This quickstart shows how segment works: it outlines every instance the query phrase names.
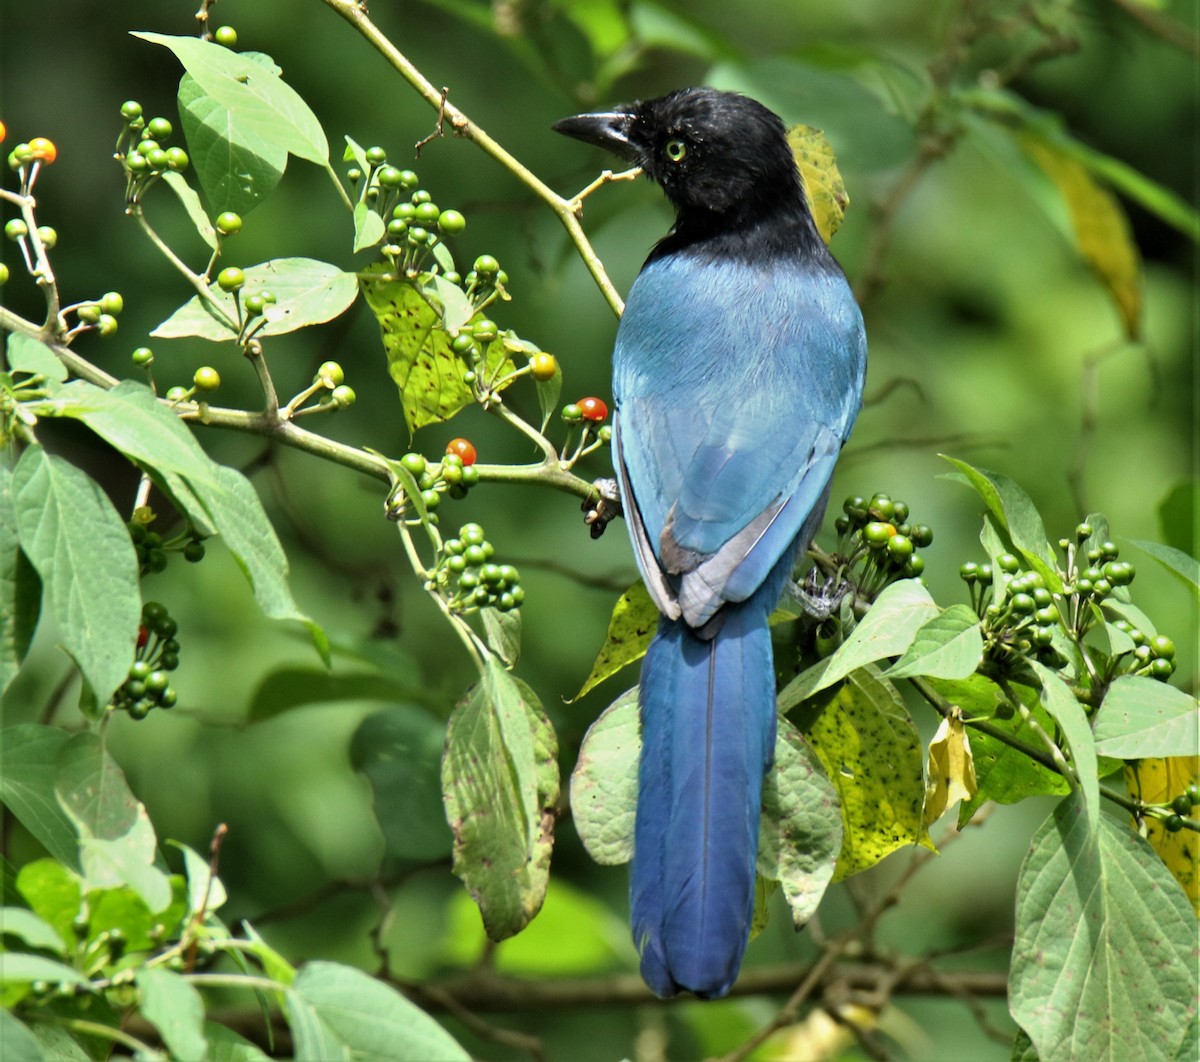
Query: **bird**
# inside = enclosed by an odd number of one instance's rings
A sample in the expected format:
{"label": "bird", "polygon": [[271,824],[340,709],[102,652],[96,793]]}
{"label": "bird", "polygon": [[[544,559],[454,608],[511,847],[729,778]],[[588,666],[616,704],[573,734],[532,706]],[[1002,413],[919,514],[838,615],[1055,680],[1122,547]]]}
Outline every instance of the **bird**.
{"label": "bird", "polygon": [[653,247],[629,291],[613,351],[613,463],[638,568],[661,617],[642,664],[638,695],[641,742],[630,888],[631,922],[643,980],[661,998],[687,991],[704,1000],[726,996],[739,974],[753,918],[763,780],[773,761],[776,730],[776,690],[769,617],[822,520],[835,462],[862,405],[867,345],[862,315],[842,270],[819,235],[781,117],[744,94],[697,87],[560,120],[554,130],[605,149],[637,167],[661,188],[675,210],[675,223]]}

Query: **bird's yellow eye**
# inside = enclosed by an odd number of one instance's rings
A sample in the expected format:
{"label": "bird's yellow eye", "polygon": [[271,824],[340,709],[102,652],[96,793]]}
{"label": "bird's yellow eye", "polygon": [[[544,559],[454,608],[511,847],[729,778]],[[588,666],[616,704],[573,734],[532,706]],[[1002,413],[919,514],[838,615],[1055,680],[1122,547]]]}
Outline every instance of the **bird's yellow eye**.
{"label": "bird's yellow eye", "polygon": [[674,163],[679,163],[684,159],[687,153],[687,145],[683,140],[677,139],[672,139],[665,144],[665,153],[668,159]]}

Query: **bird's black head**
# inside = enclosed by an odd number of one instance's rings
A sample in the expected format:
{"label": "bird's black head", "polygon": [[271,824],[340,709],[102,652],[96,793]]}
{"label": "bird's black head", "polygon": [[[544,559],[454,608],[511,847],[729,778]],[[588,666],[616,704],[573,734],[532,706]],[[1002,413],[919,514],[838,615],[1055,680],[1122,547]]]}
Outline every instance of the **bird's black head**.
{"label": "bird's black head", "polygon": [[662,97],[620,106],[607,112],[578,115],[555,123],[554,130],[609,150],[637,166],[660,185],[679,212],[681,222],[690,214],[718,215],[735,224],[779,211],[805,210],[802,185],[782,120],[762,104],[739,94],[703,88],[681,89]]}

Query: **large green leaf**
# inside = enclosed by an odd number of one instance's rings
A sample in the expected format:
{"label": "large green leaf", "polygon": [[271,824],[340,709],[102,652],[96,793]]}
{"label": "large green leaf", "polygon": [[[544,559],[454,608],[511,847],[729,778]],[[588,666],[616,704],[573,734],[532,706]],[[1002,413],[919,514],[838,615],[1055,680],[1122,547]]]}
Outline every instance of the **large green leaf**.
{"label": "large green leaf", "polygon": [[[455,323],[446,319],[446,311],[413,280],[396,278],[382,265],[370,266],[360,274],[364,297],[379,322],[390,375],[399,389],[407,425],[411,433],[423,426],[447,420],[474,400],[472,389],[462,378],[466,370],[463,360],[451,351],[451,339],[446,329]],[[512,372],[514,366],[502,336],[486,345],[479,371],[487,378]]]}
{"label": "large green leaf", "polygon": [[262,139],[257,132],[255,115],[248,126],[241,110],[229,108],[207,93],[190,74],[185,74],[179,84],[178,101],[183,131],[187,141],[192,165],[214,214],[229,210],[244,215],[264,200],[278,184],[286,168],[288,150]]}
{"label": "large green leaf", "polygon": [[[390,986],[358,969],[330,962],[310,962],[301,969],[287,995],[289,1016],[295,1038],[295,1057],[306,1059],[371,1059],[380,1062],[468,1062],[470,1056],[437,1022]],[[293,1005],[298,1000],[304,1003],[303,1025],[295,1020],[301,1010]]]}
{"label": "large green leaf", "polygon": [[1082,790],[1088,815],[1093,822],[1100,816],[1099,769],[1094,737],[1085,711],[1058,673],[1037,662],[1029,664],[1041,681],[1042,695],[1041,702],[1065,737],[1072,764]]}
{"label": "large green leaf", "polygon": [[955,604],[926,622],[918,631],[912,643],[902,657],[884,673],[891,679],[916,676],[925,676],[952,679],[963,679],[974,673],[981,660],[983,647],[979,618],[973,609],[964,604]]}
{"label": "large green leaf", "polygon": [[537,914],[545,895],[559,786],[555,733],[533,691],[508,674],[494,658],[488,658],[483,679],[470,689],[451,716],[442,766],[442,786],[447,818],[454,836],[454,870],[478,904],[489,936],[496,941],[515,934]]}
{"label": "large green leaf", "polygon": [[640,579],[623,593],[613,608],[604,642],[588,676],[575,698],[581,697],[604,681],[644,655],[656,631],[660,614],[643,583]]}
{"label": "large green leaf", "polygon": [[239,125],[248,138],[252,136],[261,144],[279,149],[320,165],[328,161],[328,143],[318,120],[299,94],[278,76],[277,72],[254,55],[237,52],[194,36],[174,36],[138,31],[134,36],[171,49],[201,90],[225,108],[237,114]]}
{"label": "large green leaf", "polygon": [[1174,756],[1200,747],[1200,710],[1195,699],[1183,691],[1148,677],[1125,675],[1117,678],[1109,688],[1092,722],[1097,752],[1102,755],[1126,759]]}
{"label": "large green leaf", "polygon": [[577,762],[570,780],[570,801],[573,823],[586,849],[594,861],[602,865],[620,865],[632,859],[638,783],[638,764],[641,746],[638,713],[638,692],[636,687],[621,695],[591,724],[582,742]]}
{"label": "large green leaf", "polygon": [[1133,545],[1147,553],[1185,583],[1192,592],[1200,588],[1200,561],[1186,553],[1173,547],[1150,541],[1138,540],[1130,540]]}
{"label": "large green leaf", "polygon": [[205,1009],[199,992],[178,973],[161,967],[141,966],[135,977],[135,983],[141,994],[140,1014],[157,1029],[172,1056],[181,1059],[203,1059],[208,1057],[208,1045],[203,1032]]}
{"label": "large green leaf", "polygon": [[55,858],[46,857],[25,864],[18,873],[16,883],[17,890],[37,915],[55,930],[58,936],[72,948],[77,944],[78,921],[83,901],[82,885],[79,876]]}
{"label": "large green leaf", "polygon": [[66,461],[33,445],[23,453],[14,470],[12,483],[16,524],[22,550],[35,568],[44,586],[43,606],[56,625],[61,642],[74,659],[97,697],[103,704],[127,676],[133,657],[141,609],[137,559],[126,526],[101,488],[90,477]]}
{"label": "large green leaf", "polygon": [[45,1062],[46,1057],[40,1044],[34,1033],[8,1010],[3,1008],[0,1012],[0,1044],[3,1044],[6,1062]]}
{"label": "large green leaf", "polygon": [[65,365],[52,349],[35,338],[19,333],[13,332],[8,335],[5,346],[5,359],[10,373],[24,373],[33,376],[41,376],[49,386],[47,390],[53,390],[53,385],[65,381],[69,373]]}
{"label": "large green leaf", "polygon": [[[245,268],[245,288],[239,293],[241,297],[266,289],[276,296],[276,302],[265,307],[263,314],[266,324],[255,333],[264,337],[285,334],[338,317],[354,302],[358,292],[356,275],[326,262],[305,258],[279,258]],[[214,280],[209,286],[208,301],[195,295],[150,333],[157,338],[199,337],[219,342],[236,337],[237,306],[233,294],[223,292]],[[213,301],[221,309],[222,317],[212,310]]]}
{"label": "large green leaf", "polygon": [[907,845],[931,846],[922,813],[925,792],[922,742],[900,696],[894,687],[870,665],[852,672],[836,695],[804,730],[810,745],[838,796],[842,812],[843,844],[833,880],[840,880],[874,865],[891,852]]}
{"label": "large green leaf", "polygon": [[1196,922],[1186,896],[1148,844],[1117,820],[1101,815],[1094,829],[1082,794],[1076,792],[1062,801],[1036,834],[1017,881],[1016,931],[1010,975],[1010,1008],[1014,1018],[1030,1037],[1042,1062],[1082,1059],[1116,1062],[1132,1059],[1175,1060],[1196,1012],[1197,982]]}
{"label": "large green leaf", "polygon": [[796,677],[780,694],[780,710],[787,711],[816,693],[832,685],[852,672],[882,659],[903,654],[908,650],[925,624],[939,614],[938,606],[918,579],[904,579],[891,584],[882,591],[866,614],[835,653]]}

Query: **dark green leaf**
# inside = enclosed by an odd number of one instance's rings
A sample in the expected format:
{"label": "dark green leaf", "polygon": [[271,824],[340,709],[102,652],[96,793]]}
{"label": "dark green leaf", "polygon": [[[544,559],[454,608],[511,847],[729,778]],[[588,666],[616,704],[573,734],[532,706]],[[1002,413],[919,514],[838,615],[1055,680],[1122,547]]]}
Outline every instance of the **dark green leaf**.
{"label": "dark green leaf", "polygon": [[42,590],[39,578],[20,547],[17,525],[12,474],[6,465],[0,465],[0,695],[6,690],[18,672],[25,658],[37,626]]}
{"label": "dark green leaf", "polygon": [[44,589],[43,606],[55,622],[62,642],[102,703],[126,679],[132,661],[141,608],[137,560],[126,526],[101,488],[87,475],[64,460],[33,445],[23,453],[12,476],[16,521],[21,547],[40,576]]}
{"label": "dark green leaf", "polygon": [[187,913],[187,905],[184,896],[185,887],[182,877],[171,878],[172,904],[162,912],[152,912],[141,897],[129,887],[89,891],[87,899],[87,935],[89,941],[94,941],[102,934],[119,932],[126,952],[153,951],[162,942],[164,929],[170,934],[174,933]]}
{"label": "dark green leaf", "polygon": [[140,1014],[157,1029],[173,1057],[181,1059],[205,1059],[208,1054],[208,1046],[203,1033],[204,1017],[204,1005],[199,992],[178,973],[159,967],[142,966],[136,973],[135,982],[141,993]]}
{"label": "dark green leaf", "polygon": [[1082,793],[1065,798],[1036,834],[1018,879],[1016,929],[1010,978],[1010,1010],[1030,1037],[1042,1062],[1079,1059],[1174,1059],[1196,1009],[1195,917],[1184,893],[1148,844],[1117,819],[1091,816]]}
{"label": "dark green leaf", "polygon": [[[328,263],[305,258],[281,258],[245,268],[246,284],[241,296],[268,289],[276,296],[276,302],[267,306],[263,315],[267,323],[256,334],[260,336],[277,336],[337,318],[354,302],[358,289],[356,276]],[[209,285],[209,299],[219,307],[223,317],[216,314],[199,295],[194,296],[150,333],[157,338],[199,337],[222,343],[237,336],[237,307],[233,295],[222,291],[215,281]]]}
{"label": "dark green leaf", "polygon": [[391,987],[357,969],[329,962],[310,962],[301,969],[288,996],[302,999],[322,1029],[310,1043],[306,1036],[303,1053],[299,1036],[296,1045],[296,1057],[326,1060],[340,1058],[368,1058],[382,1062],[458,1062],[468,1062],[470,1056],[438,1023]]}
{"label": "dark green leaf", "polygon": [[228,110],[237,114],[239,124],[248,134],[253,133],[263,143],[321,165],[328,161],[328,144],[318,121],[303,99],[270,68],[251,54],[237,52],[193,36],[177,36],[140,32],[132,35],[170,49],[203,91]]}
{"label": "dark green leaf", "polygon": [[1151,541],[1130,540],[1131,544],[1147,553],[1185,583],[1192,592],[1200,588],[1200,562],[1183,551]]}
{"label": "dark green leaf", "polygon": [[316,704],[330,704],[348,701],[401,701],[411,699],[417,691],[414,687],[383,671],[346,672],[331,672],[323,668],[287,667],[273,672],[262,681],[252,697],[246,718],[247,723],[262,722],[294,709]]}
{"label": "dark green leaf", "polygon": [[1197,485],[1190,480],[1176,484],[1158,507],[1159,524],[1164,544],[1182,552],[1195,549],[1197,538],[1197,514],[1200,510],[1200,503],[1197,498]]}
{"label": "dark green leaf", "polygon": [[454,835],[454,873],[462,879],[479,907],[489,936],[496,941],[515,934],[536,915],[544,899],[553,834],[554,808],[559,792],[555,734],[533,692],[506,672],[494,659],[488,659],[483,679],[470,689],[451,717],[442,767],[442,785],[446,814]]}
{"label": "dark green leaf", "polygon": [[0,1009],[0,1042],[3,1046],[6,1062],[45,1062],[47,1057],[34,1033],[7,1009]]}
{"label": "dark green leaf", "polygon": [[1200,713],[1195,699],[1183,691],[1148,677],[1124,675],[1113,681],[1092,722],[1097,752],[1102,755],[1128,759],[1174,756],[1200,747]]}
{"label": "dark green leaf", "polygon": [[353,734],[349,750],[351,765],[366,777],[372,788],[375,816],[384,837],[386,855],[420,862],[443,858],[450,852],[452,840],[441,799],[440,760],[445,741],[446,726],[422,708],[410,705],[387,708],[364,719]]}
{"label": "dark green leaf", "polygon": [[67,866],[78,868],[78,838],[72,824],[58,803],[55,786],[59,754],[70,736],[62,729],[32,724],[22,724],[4,729],[0,735],[0,800],[47,851]]}

